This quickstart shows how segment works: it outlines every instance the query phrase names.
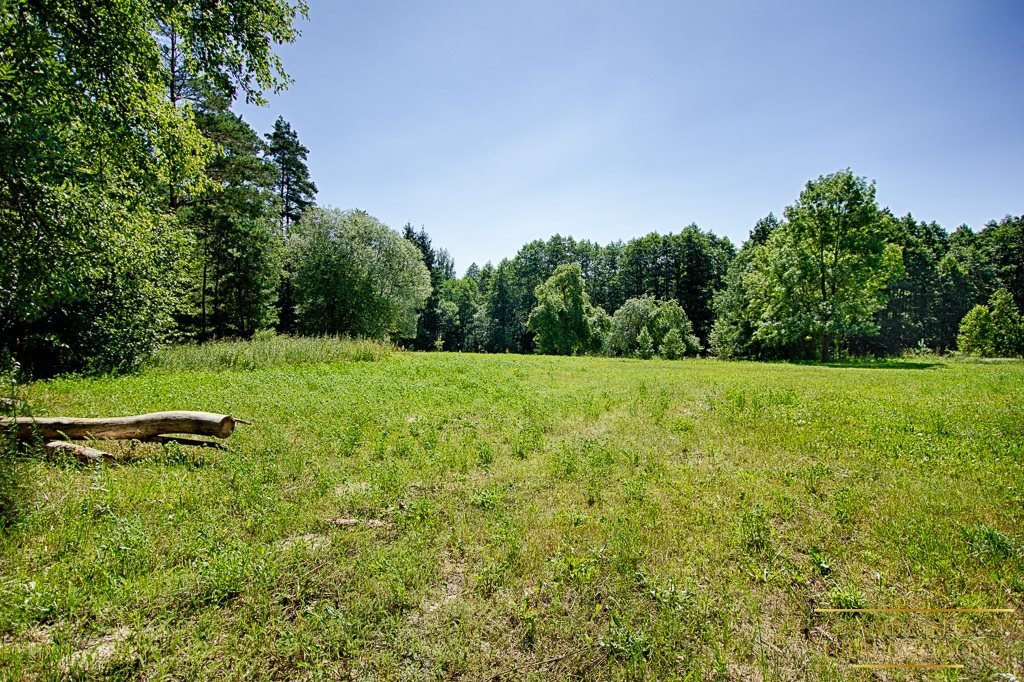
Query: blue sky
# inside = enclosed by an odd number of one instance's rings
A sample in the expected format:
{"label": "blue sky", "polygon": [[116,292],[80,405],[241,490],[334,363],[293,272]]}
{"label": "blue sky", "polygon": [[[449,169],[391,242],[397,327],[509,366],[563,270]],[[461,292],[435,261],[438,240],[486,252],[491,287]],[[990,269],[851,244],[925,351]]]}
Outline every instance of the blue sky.
{"label": "blue sky", "polygon": [[732,2],[386,1],[313,0],[298,42],[278,49],[294,84],[263,107],[237,107],[253,127],[266,132],[279,114],[289,120],[310,152],[309,165],[323,205],[363,209],[396,229],[410,221],[451,252],[461,273],[470,263],[511,257],[525,242],[558,233],[605,243],[656,231],[669,233],[692,223],[741,243],[756,220],[793,202],[807,180],[846,167],[877,182],[879,204],[954,228],[963,222],[979,229],[987,220],[1024,212],[1024,2]]}

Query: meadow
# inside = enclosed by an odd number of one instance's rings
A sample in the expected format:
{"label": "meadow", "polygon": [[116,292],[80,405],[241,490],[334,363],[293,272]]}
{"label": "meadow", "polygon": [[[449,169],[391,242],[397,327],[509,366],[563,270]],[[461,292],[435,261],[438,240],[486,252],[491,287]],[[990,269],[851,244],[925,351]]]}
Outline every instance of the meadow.
{"label": "meadow", "polygon": [[[202,409],[250,419],[219,450],[148,444],[115,446],[120,463],[96,467],[26,449],[9,465],[6,487],[22,502],[0,531],[0,677],[8,679],[668,679],[705,680],[1018,679],[1024,672],[1024,364],[930,359],[825,366],[690,360],[677,361],[403,352],[381,347],[291,348],[278,339],[171,350],[141,374],[116,378],[59,379],[20,389],[35,415],[107,416],[170,409]],[[1015,609],[998,613],[829,613],[824,608]],[[947,669],[857,668],[862,664],[956,665]]]}

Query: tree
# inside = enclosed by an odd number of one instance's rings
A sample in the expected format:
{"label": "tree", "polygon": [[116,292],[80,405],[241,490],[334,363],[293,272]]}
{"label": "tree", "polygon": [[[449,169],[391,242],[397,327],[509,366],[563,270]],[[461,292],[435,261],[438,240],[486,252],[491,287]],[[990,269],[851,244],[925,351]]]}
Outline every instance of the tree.
{"label": "tree", "polygon": [[479,350],[483,341],[483,331],[478,327],[483,300],[476,281],[468,276],[463,278],[450,278],[445,280],[438,295],[439,327],[439,337],[444,341],[443,346],[446,350],[459,351],[468,351]]}
{"label": "tree", "polygon": [[573,355],[586,350],[590,342],[590,301],[584,289],[582,270],[578,264],[565,264],[559,266],[548,280],[536,287],[537,305],[529,316],[528,328],[535,333],[535,348],[540,354]]}
{"label": "tree", "polygon": [[744,284],[750,292],[751,303],[758,312],[754,338],[771,347],[783,347],[797,355],[812,351],[823,361],[831,360],[836,349],[853,336],[878,333],[873,315],[885,305],[885,287],[902,273],[902,259],[899,247],[886,241],[886,217],[876,206],[874,184],[845,170],[809,182],[795,204],[786,209],[786,223],[773,231],[762,249],[758,250]]}
{"label": "tree", "polygon": [[1024,216],[1006,216],[1000,222],[990,221],[978,236],[980,245],[985,252],[986,258],[992,265],[1001,287],[1009,292],[1018,308],[1024,308]]}
{"label": "tree", "polygon": [[520,342],[519,325],[514,267],[511,261],[504,259],[499,263],[492,276],[488,290],[486,308],[488,318],[486,349],[491,352],[517,352],[521,349]]}
{"label": "tree", "polygon": [[987,306],[979,304],[973,307],[964,317],[960,324],[960,331],[958,337],[958,348],[963,353],[985,357],[991,357],[995,355],[996,329],[990,312]]}
{"label": "tree", "polygon": [[627,300],[613,315],[605,343],[606,351],[611,355],[631,356],[638,352],[641,333],[645,332],[651,339],[652,349],[661,347],[669,331],[676,330],[684,347],[683,354],[696,354],[700,349],[699,341],[693,332],[692,324],[684,311],[675,300],[659,301],[647,296]]}
{"label": "tree", "polygon": [[703,341],[707,340],[715,318],[713,301],[715,292],[722,288],[729,263],[735,255],[735,249],[729,241],[699,229],[696,225],[689,225],[677,234],[660,235],[655,233],[630,241],[624,248],[619,265],[619,284],[625,298],[648,295],[660,300],[675,300],[687,310],[697,335]]}
{"label": "tree", "polygon": [[394,336],[407,338],[415,333],[418,312],[430,293],[430,277],[419,250],[397,233],[364,212],[314,208],[308,211],[294,228],[294,252],[296,261],[295,288],[299,330],[311,334],[339,334],[380,339]]}
{"label": "tree", "polygon": [[198,291],[198,315],[192,312],[190,319],[195,321],[199,337],[232,335],[249,336],[258,329],[277,322],[275,306],[281,274],[282,245],[276,235],[277,200],[274,193],[275,169],[262,155],[264,145],[259,135],[236,114],[230,111],[228,98],[209,93],[196,96],[196,122],[202,132],[215,146],[216,151],[207,164],[206,173],[210,181],[209,189],[185,203],[178,214],[181,222],[192,229],[196,240],[198,268],[195,287]]}
{"label": "tree", "polygon": [[[431,239],[423,227],[416,231],[410,222],[403,227],[403,237],[418,248],[421,253],[425,265],[430,273],[432,291],[418,320],[416,333],[412,341],[414,347],[423,350],[435,348],[436,340],[442,336],[440,307],[440,298],[442,285],[454,277],[454,262],[449,253],[444,249],[433,247]],[[458,350],[449,344],[445,347],[449,350]]]}
{"label": "tree", "polygon": [[739,252],[730,263],[722,282],[722,287],[716,292],[714,300],[715,321],[708,340],[710,348],[715,355],[723,358],[762,357],[762,344],[754,339],[756,328],[756,315],[750,305],[750,294],[745,284],[752,271],[755,253],[765,245],[772,233],[779,228],[781,222],[771,213],[767,216],[757,221]]}
{"label": "tree", "polygon": [[177,50],[187,57],[188,70],[258,102],[264,89],[281,88],[287,81],[271,45],[295,39],[294,17],[307,8],[281,0],[256,0],[249,2],[121,0],[103,3],[52,1],[7,3],[0,17],[0,126],[0,262],[0,347],[18,356],[28,368],[103,370],[130,369],[170,332],[181,298],[188,234],[179,228],[171,211],[180,198],[204,190],[204,167],[212,148],[196,127],[191,107],[178,107],[169,97],[168,83],[175,81],[161,57],[161,27],[173,26]]}
{"label": "tree", "polygon": [[988,307],[995,332],[994,345],[994,352],[1001,357],[1016,357],[1024,354],[1024,323],[1012,296],[1007,289],[998,289],[989,300]]}
{"label": "tree", "polygon": [[297,134],[283,117],[279,117],[275,122],[273,131],[265,135],[268,141],[267,156],[277,169],[276,189],[280,203],[279,227],[282,239],[287,240],[291,227],[300,220],[305,210],[314,204],[317,188],[311,179],[306,163],[309,150],[300,143]]}

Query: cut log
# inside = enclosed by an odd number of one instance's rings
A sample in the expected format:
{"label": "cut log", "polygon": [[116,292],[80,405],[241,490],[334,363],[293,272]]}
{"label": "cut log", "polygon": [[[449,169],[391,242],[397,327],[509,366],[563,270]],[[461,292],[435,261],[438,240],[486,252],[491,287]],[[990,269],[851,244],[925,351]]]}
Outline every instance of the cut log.
{"label": "cut log", "polygon": [[77,459],[85,463],[102,463],[106,461],[115,461],[114,456],[109,453],[79,444],[63,441],[52,441],[45,444],[45,448],[51,452],[60,452],[72,455]]}
{"label": "cut log", "polygon": [[18,440],[30,440],[38,435],[44,440],[62,439],[73,440],[117,440],[146,439],[150,437],[175,433],[227,438],[233,431],[236,423],[249,423],[227,415],[190,411],[170,411],[115,418],[30,417],[0,418],[0,428],[16,424]]}

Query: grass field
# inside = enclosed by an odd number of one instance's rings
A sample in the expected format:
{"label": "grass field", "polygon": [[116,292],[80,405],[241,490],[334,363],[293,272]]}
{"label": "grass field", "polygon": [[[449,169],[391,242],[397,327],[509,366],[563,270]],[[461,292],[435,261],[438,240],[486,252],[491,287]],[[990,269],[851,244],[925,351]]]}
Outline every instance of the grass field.
{"label": "grass field", "polygon": [[[1018,679],[1024,670],[1024,364],[928,361],[836,366],[378,352],[337,353],[335,363],[302,364],[302,355],[265,353],[252,363],[227,350],[214,361],[195,348],[170,354],[142,375],[111,379],[57,380],[24,388],[35,414],[116,415],[167,409],[203,409],[252,419],[230,438],[228,452],[144,444],[120,449],[123,464],[92,468],[29,451],[14,466],[24,508],[0,534],[0,674],[7,678],[545,679],[549,678],[737,680]],[[814,611],[824,608],[1013,608],[1015,613],[837,614]],[[864,670],[857,663],[956,664],[962,669]]]}

